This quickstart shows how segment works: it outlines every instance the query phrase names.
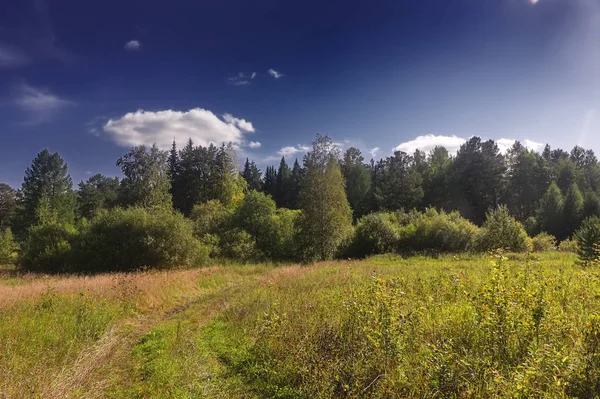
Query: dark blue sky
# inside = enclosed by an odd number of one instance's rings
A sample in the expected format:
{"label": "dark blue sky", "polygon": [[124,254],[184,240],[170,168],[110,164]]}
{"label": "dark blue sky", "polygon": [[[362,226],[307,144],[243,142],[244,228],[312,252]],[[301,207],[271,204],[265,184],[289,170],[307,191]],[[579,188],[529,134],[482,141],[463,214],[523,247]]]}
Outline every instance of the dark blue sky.
{"label": "dark blue sky", "polygon": [[118,174],[114,161],[132,145],[157,143],[166,148],[174,138],[181,143],[191,135],[198,144],[231,140],[239,146],[240,157],[250,156],[264,166],[286,153],[291,161],[301,155],[316,133],[328,134],[343,147],[359,146],[368,158],[388,155],[397,147],[409,151],[442,143],[453,149],[472,134],[495,139],[507,147],[516,138],[535,148],[542,143],[569,149],[577,144],[600,151],[600,0],[511,0],[295,1],[130,1],[2,0],[0,28],[0,180],[20,187],[24,170],[44,146],[65,156],[75,183],[93,173]]}

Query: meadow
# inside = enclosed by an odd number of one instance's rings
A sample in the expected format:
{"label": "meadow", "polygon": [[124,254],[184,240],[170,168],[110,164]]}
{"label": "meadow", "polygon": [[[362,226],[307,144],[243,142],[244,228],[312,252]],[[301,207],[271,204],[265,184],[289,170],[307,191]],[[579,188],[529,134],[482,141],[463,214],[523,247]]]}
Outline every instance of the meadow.
{"label": "meadow", "polygon": [[600,271],[595,267],[581,267],[573,254],[554,251],[535,254],[501,254],[403,258],[386,254],[359,261],[321,262],[311,266],[235,265],[165,271],[146,271],[83,276],[20,274],[8,268],[0,271],[0,396],[14,398],[264,398],[508,398],[594,398],[600,394]]}

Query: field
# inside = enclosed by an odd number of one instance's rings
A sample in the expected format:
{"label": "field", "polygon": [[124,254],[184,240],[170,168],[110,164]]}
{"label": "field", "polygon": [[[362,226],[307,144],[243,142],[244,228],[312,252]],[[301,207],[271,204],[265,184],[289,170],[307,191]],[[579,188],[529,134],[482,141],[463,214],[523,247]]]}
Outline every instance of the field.
{"label": "field", "polygon": [[575,255],[555,252],[532,255],[447,256],[438,258],[381,256],[361,261],[327,262],[309,266],[238,265],[174,271],[158,271],[90,276],[59,276],[19,275],[10,270],[1,270],[0,289],[0,396],[10,398],[263,398],[395,397],[436,398],[548,398],[565,397],[592,398],[600,393],[600,270],[575,265]]}

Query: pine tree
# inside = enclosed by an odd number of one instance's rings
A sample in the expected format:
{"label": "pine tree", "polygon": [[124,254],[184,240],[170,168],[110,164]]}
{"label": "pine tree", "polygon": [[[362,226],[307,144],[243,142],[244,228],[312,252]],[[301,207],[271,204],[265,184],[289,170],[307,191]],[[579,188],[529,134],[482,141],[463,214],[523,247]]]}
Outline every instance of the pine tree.
{"label": "pine tree", "polygon": [[10,227],[15,211],[16,211],[17,201],[16,191],[6,183],[0,183],[0,232],[4,231],[6,228]]}
{"label": "pine tree", "polygon": [[396,151],[392,157],[388,157],[378,165],[377,192],[381,197],[380,202],[381,207],[388,210],[412,209],[420,205],[423,197],[422,177],[414,166],[412,157],[401,151]]}
{"label": "pine tree", "polygon": [[242,177],[246,180],[247,184],[249,190],[261,191],[262,187],[262,180],[261,173],[254,161],[250,161],[247,157],[242,174]]}
{"label": "pine tree", "polygon": [[358,218],[366,213],[368,196],[371,186],[371,175],[369,167],[363,163],[364,159],[359,149],[352,147],[345,151],[341,166],[345,182],[345,188],[348,201],[353,211],[354,219]]}
{"label": "pine tree", "polygon": [[299,209],[299,197],[303,178],[304,174],[304,171],[300,165],[297,158],[296,158],[293,166],[290,179],[289,196],[289,209]]}
{"label": "pine tree", "polygon": [[300,239],[302,244],[303,258],[307,261],[330,259],[334,256],[340,244],[351,234],[352,226],[352,213],[346,197],[341,170],[336,157],[337,151],[330,137],[318,135],[312,145],[312,151],[307,154],[305,161],[306,174],[302,186],[300,196],[300,205],[303,213],[300,222]]}
{"label": "pine tree", "polygon": [[117,205],[119,186],[119,181],[118,177],[112,178],[100,174],[92,175],[86,182],[80,182],[77,194],[78,209],[80,216],[87,218],[91,218],[98,214],[103,209],[108,209]]}
{"label": "pine tree", "polygon": [[561,239],[563,235],[563,225],[562,227],[563,220],[562,215],[563,201],[563,197],[558,185],[554,182],[552,182],[540,202],[539,219],[542,230],[555,236],[556,238]]}
{"label": "pine tree", "polygon": [[508,175],[507,189],[505,195],[505,203],[507,203],[511,212],[518,220],[523,221],[530,217],[534,217],[539,204],[539,200],[547,189],[549,177],[542,157],[533,151],[523,150],[510,159],[510,167]]}
{"label": "pine tree", "polygon": [[66,164],[58,153],[52,154],[45,149],[34,158],[31,167],[27,168],[21,191],[23,207],[20,212],[17,230],[21,235],[31,226],[39,224],[54,223],[72,223],[75,215],[75,197],[72,187],[72,181]]}
{"label": "pine tree", "polygon": [[289,208],[289,191],[291,175],[291,171],[289,167],[286,162],[284,157],[282,157],[280,163],[276,178],[275,198],[274,198],[277,205],[279,207]]}
{"label": "pine tree", "polygon": [[506,165],[505,160],[494,141],[490,140],[484,142],[478,137],[473,137],[462,145],[452,165],[450,184],[452,200],[451,207],[458,210],[466,217],[476,224],[481,224],[485,219],[487,211],[491,208],[496,208],[499,204],[504,195]]}
{"label": "pine tree", "polygon": [[584,199],[576,183],[573,183],[570,187],[564,199],[563,207],[564,229],[563,238],[571,237],[579,227],[584,217]]}
{"label": "pine tree", "polygon": [[167,161],[168,156],[167,152],[159,150],[155,144],[149,149],[142,145],[133,148],[117,160],[116,165],[121,168],[124,177],[119,192],[120,203],[124,205],[137,206],[148,208],[155,208],[170,209],[172,206],[172,199],[170,191],[171,185],[169,174],[169,167]]}
{"label": "pine tree", "polygon": [[423,203],[424,207],[432,207],[438,209],[446,209],[449,201],[449,185],[450,169],[452,165],[452,159],[449,155],[447,149],[441,146],[437,146],[428,154],[428,165],[423,174],[423,188],[424,192]]}

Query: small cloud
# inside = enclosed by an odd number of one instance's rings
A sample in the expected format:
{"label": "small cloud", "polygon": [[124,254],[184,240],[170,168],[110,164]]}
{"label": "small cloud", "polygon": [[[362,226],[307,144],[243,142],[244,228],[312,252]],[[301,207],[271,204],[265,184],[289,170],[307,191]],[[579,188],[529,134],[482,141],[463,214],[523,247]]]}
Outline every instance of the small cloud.
{"label": "small cloud", "polygon": [[419,136],[412,140],[402,143],[395,148],[395,151],[402,151],[410,154],[414,153],[418,149],[425,152],[433,150],[437,146],[442,146],[446,148],[449,153],[455,153],[459,150],[460,146],[466,142],[466,140],[456,136],[449,136],[428,134],[428,135]]}
{"label": "small cloud", "polygon": [[195,144],[205,146],[211,144],[217,145],[230,142],[237,146],[245,142],[244,133],[253,132],[254,128],[251,123],[243,119],[236,118],[229,114],[225,114],[222,119],[209,110],[196,108],[188,111],[163,110],[154,112],[141,110],[134,112],[128,113],[117,119],[110,119],[103,127],[103,131],[118,144],[124,146],[151,145],[156,143],[159,148],[167,150],[171,147],[173,140],[182,145],[191,138]]}
{"label": "small cloud", "polygon": [[0,68],[14,68],[23,66],[29,64],[31,60],[26,55],[15,49],[4,44],[0,43]]}
{"label": "small cloud", "polygon": [[86,175],[90,175],[93,173],[90,171],[86,171],[85,173]]}
{"label": "small cloud", "polygon": [[251,122],[246,121],[245,119],[241,119],[233,117],[231,114],[227,113],[223,115],[223,119],[228,123],[232,124],[236,126],[240,129],[246,132],[252,133],[256,132]]}
{"label": "small cloud", "polygon": [[280,79],[281,77],[285,76],[284,74],[277,71],[273,69],[270,69],[267,71],[269,75],[276,79]]}
{"label": "small cloud", "polygon": [[259,148],[261,147],[261,143],[259,142],[258,142],[253,141],[249,142],[248,146],[253,149]]}
{"label": "small cloud", "polygon": [[236,86],[248,85],[252,82],[248,81],[252,79],[256,76],[256,73],[251,73],[239,72],[234,76],[230,76],[228,79],[228,83],[229,83]]}
{"label": "small cloud", "polygon": [[128,51],[139,51],[141,47],[141,45],[140,41],[136,40],[130,40],[124,45],[124,49]]}
{"label": "small cloud", "polygon": [[290,146],[284,147],[277,151],[277,153],[281,156],[289,156],[294,155],[298,153],[302,153],[306,152],[310,150],[310,147],[303,145],[299,145],[295,146]]}
{"label": "small cloud", "polygon": [[540,1],[538,0],[529,0],[530,3],[534,5],[538,3]]}
{"label": "small cloud", "polygon": [[25,112],[29,114],[30,118],[26,124],[35,124],[48,121],[54,115],[59,111],[69,105],[73,105],[73,103],[54,94],[48,90],[34,87],[25,83],[22,83],[14,89],[14,104]]}
{"label": "small cloud", "polygon": [[372,157],[376,157],[377,153],[381,150],[380,149],[379,147],[375,147],[373,148],[369,150],[368,151],[369,153]]}

